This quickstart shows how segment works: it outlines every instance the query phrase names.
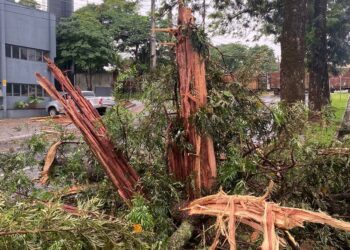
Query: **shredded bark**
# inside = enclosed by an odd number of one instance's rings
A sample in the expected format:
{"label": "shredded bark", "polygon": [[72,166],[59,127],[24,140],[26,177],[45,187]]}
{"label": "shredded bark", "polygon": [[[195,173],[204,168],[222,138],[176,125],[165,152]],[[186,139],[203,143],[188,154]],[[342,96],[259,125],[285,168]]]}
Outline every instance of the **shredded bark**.
{"label": "shredded bark", "polygon": [[261,248],[264,250],[275,250],[279,249],[279,245],[286,245],[285,241],[279,238],[275,229],[278,228],[286,231],[298,227],[302,227],[305,222],[325,224],[341,230],[350,231],[350,223],[332,218],[331,216],[321,212],[315,212],[297,208],[283,207],[275,203],[266,201],[266,196],[261,197],[232,195],[228,195],[221,190],[218,194],[205,197],[195,200],[186,208],[190,215],[206,215],[218,217],[216,222],[217,233],[211,249],[215,249],[219,242],[220,234],[224,235],[227,239],[230,245],[231,250],[236,249],[235,231],[238,223],[242,223],[247,225],[263,234],[264,240]]}

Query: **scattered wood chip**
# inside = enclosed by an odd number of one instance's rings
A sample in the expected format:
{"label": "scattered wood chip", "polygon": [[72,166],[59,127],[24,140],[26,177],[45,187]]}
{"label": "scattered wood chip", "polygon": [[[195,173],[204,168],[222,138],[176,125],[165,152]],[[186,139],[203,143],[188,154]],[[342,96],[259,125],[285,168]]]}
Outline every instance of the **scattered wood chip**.
{"label": "scattered wood chip", "polygon": [[49,178],[49,173],[52,165],[55,159],[58,148],[62,143],[61,141],[58,141],[51,145],[45,158],[45,163],[43,169],[43,170],[41,173],[41,179],[40,177],[39,183],[43,185],[46,184]]}

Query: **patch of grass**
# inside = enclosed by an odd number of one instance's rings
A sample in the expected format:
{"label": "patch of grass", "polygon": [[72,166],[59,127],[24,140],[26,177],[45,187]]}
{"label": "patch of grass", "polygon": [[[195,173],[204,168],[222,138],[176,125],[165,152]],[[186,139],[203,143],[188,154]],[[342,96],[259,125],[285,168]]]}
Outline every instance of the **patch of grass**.
{"label": "patch of grass", "polygon": [[312,123],[309,129],[306,134],[307,140],[312,143],[316,143],[324,145],[326,147],[330,147],[334,141],[334,137],[342,121],[343,116],[346,108],[348,99],[350,95],[349,93],[341,92],[331,93],[331,110],[333,113],[330,119],[326,120],[326,119],[321,120],[320,122],[316,122]]}
{"label": "patch of grass", "polygon": [[350,95],[350,93],[339,92],[337,93],[332,93],[331,96],[331,105],[335,112],[334,115],[335,115],[334,120],[336,122],[341,122],[342,119],[345,111],[348,99]]}

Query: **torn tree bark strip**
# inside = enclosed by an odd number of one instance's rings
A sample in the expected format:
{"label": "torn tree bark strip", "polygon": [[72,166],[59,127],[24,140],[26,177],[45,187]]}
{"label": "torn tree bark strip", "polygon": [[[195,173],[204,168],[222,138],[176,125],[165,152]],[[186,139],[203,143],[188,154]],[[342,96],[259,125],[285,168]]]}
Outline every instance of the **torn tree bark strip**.
{"label": "torn tree bark strip", "polygon": [[84,98],[80,91],[76,90],[70,82],[54,64],[51,60],[47,60],[49,68],[60,83],[63,89],[67,92],[69,97],[67,100],[62,97],[51,82],[37,73],[36,76],[39,83],[51,97],[59,101],[64,108],[66,113],[81,132],[86,142],[104,169],[107,175],[117,189],[123,200],[128,203],[134,194],[139,178],[135,170],[131,167],[122,153],[115,151],[114,146],[107,134],[106,129],[100,118],[98,112],[92,107],[91,103]]}

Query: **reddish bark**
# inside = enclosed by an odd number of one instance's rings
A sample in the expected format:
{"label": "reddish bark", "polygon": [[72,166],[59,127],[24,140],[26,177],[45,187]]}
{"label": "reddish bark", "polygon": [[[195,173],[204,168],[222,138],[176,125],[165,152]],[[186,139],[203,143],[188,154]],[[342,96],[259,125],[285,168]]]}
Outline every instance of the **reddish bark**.
{"label": "reddish bark", "polygon": [[114,146],[107,134],[106,129],[100,118],[100,116],[96,110],[82,95],[80,91],[76,90],[70,82],[56,66],[52,61],[48,60],[47,59],[49,68],[60,83],[64,91],[68,93],[70,99],[66,100],[61,96],[52,83],[38,73],[36,73],[36,78],[40,84],[51,97],[59,101],[64,108],[66,113],[81,132],[86,142],[104,169],[107,175],[117,189],[123,200],[128,203],[133,195],[139,178],[136,172],[129,164],[123,154],[114,150]]}
{"label": "reddish bark", "polygon": [[[190,121],[190,117],[194,115],[200,108],[206,105],[207,101],[207,92],[205,74],[205,65],[204,60],[198,52],[194,48],[191,43],[190,33],[191,27],[194,23],[194,18],[192,15],[191,10],[180,5],[179,10],[179,18],[178,20],[179,28],[175,34],[177,39],[176,54],[176,59],[178,68],[180,101],[180,118],[183,124],[186,138],[193,147],[191,151],[185,149],[181,149],[171,141],[169,147],[168,154],[169,168],[171,173],[173,173],[176,179],[182,181],[188,181],[189,177],[194,177],[195,188],[194,193],[190,189],[190,196],[200,196],[200,192],[202,188],[210,190],[213,185],[216,177],[216,163],[212,139],[206,136],[200,135],[194,126]],[[183,28],[188,28],[188,32],[183,33]]]}

